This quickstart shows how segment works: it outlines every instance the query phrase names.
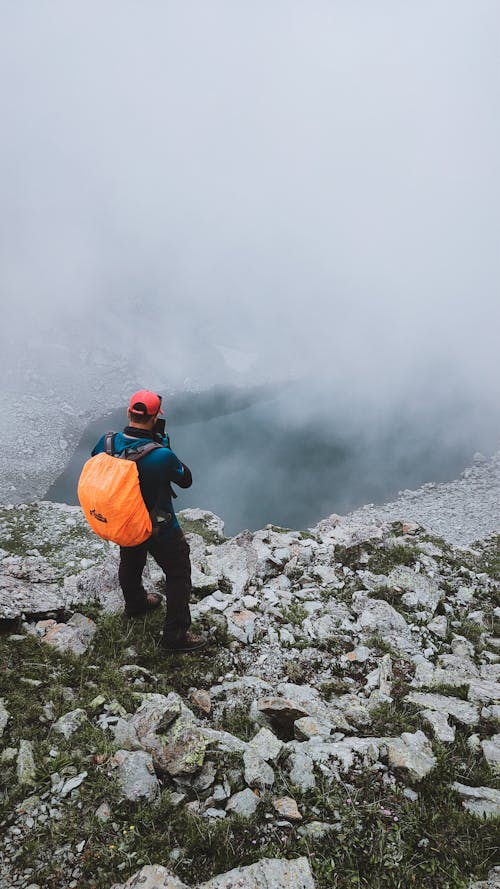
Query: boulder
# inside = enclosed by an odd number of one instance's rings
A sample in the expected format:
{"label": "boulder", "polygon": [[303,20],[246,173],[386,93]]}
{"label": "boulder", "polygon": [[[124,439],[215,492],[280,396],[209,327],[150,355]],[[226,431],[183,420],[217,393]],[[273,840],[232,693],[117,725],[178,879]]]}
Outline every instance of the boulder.
{"label": "boulder", "polygon": [[35,783],[35,776],[36,770],[32,743],[28,740],[20,740],[17,762],[17,776],[19,784],[24,785],[31,785]]}
{"label": "boulder", "polygon": [[307,858],[297,858],[289,861],[282,859],[263,859],[249,866],[236,868],[224,874],[215,877],[208,881],[198,885],[195,889],[249,889],[315,889],[315,884]]}
{"label": "boulder", "polygon": [[436,760],[429,740],[423,732],[419,731],[414,733],[404,732],[400,738],[389,739],[387,743],[388,760],[391,767],[405,769],[414,780],[419,781],[429,773],[436,765]]}
{"label": "boulder", "polygon": [[462,802],[464,807],[473,814],[479,817],[496,817],[500,815],[500,790],[487,787],[473,787],[461,784],[460,782],[454,782],[451,787],[458,792],[463,798]]}
{"label": "boulder", "polygon": [[447,716],[451,715],[454,719],[462,724],[469,726],[473,726],[478,724],[480,718],[478,708],[474,705],[468,702],[455,697],[446,695],[429,693],[410,692],[405,698],[405,701],[412,703],[427,710],[431,710],[443,713]]}
{"label": "boulder", "polygon": [[74,733],[87,721],[87,716],[86,711],[81,708],[77,708],[77,709],[70,711],[62,716],[53,724],[52,729],[57,733],[62,734],[65,738],[69,738]]}
{"label": "boulder", "polygon": [[484,756],[490,766],[496,773],[500,773],[500,734],[496,734],[490,738],[482,741],[481,744]]}
{"label": "boulder", "polygon": [[191,889],[179,879],[167,868],[161,865],[156,864],[154,865],[146,865],[141,870],[131,877],[123,884],[113,884],[110,889]]}
{"label": "boulder", "polygon": [[152,757],[145,751],[138,751],[118,750],[111,761],[118,767],[118,778],[124,795],[126,799],[134,802],[142,799],[153,800],[159,795],[159,784],[155,774]]}
{"label": "boulder", "polygon": [[255,794],[250,788],[246,788],[246,789],[231,796],[226,805],[226,811],[246,818],[250,817],[255,813],[260,801],[260,797]]}

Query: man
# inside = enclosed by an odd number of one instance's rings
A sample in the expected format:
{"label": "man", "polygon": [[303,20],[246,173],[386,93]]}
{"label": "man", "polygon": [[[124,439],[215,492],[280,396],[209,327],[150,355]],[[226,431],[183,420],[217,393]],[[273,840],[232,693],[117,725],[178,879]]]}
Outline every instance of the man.
{"label": "man", "polygon": [[[142,575],[149,552],[165,573],[167,610],[161,646],[168,651],[190,652],[205,647],[207,640],[188,631],[191,621],[189,602],[191,591],[191,569],[188,544],[173,509],[171,482],[182,488],[189,488],[193,482],[190,469],[180,461],[171,449],[168,435],[154,431],[161,409],[161,397],[148,390],[140,390],[131,396],[128,411],[129,426],[114,436],[114,453],[118,454],[148,442],[157,442],[162,445],[141,457],[137,463],[141,493],[146,506],[153,518],[153,535],[138,546],[120,547],[119,581],[125,600],[125,613],[130,617],[140,616],[161,605],[161,597],[151,593],[147,594],[142,583]],[[102,436],[92,452],[92,456],[104,452],[106,436]]]}

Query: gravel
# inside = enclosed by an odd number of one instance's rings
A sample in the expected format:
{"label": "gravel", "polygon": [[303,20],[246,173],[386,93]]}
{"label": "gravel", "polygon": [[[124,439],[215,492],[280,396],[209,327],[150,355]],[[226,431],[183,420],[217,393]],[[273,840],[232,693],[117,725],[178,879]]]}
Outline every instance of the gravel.
{"label": "gravel", "polygon": [[458,479],[447,483],[428,483],[416,490],[406,490],[399,492],[397,500],[381,505],[368,504],[348,515],[359,520],[379,518],[393,521],[398,520],[415,521],[437,535],[458,546],[467,546],[478,540],[500,532],[500,450],[488,458],[478,453],[474,456],[473,465],[465,470]]}

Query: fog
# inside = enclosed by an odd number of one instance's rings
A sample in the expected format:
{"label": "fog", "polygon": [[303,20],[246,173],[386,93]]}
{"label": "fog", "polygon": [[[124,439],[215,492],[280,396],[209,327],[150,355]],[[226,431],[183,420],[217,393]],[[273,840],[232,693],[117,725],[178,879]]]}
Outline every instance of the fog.
{"label": "fog", "polygon": [[[2,348],[7,357],[27,345],[42,377],[49,361],[34,345],[50,344],[50,371],[57,376],[59,347],[122,356],[136,372],[138,385],[154,387],[271,381],[301,380],[301,398],[280,399],[280,424],[296,428],[297,419],[320,421],[327,411],[355,430],[381,426],[401,409],[417,423],[454,404],[454,421],[442,434],[477,446],[498,436],[500,294],[498,248],[500,193],[499,156],[500,8],[496,0],[425,0],[411,4],[393,0],[258,0],[77,2],[0,2],[0,93],[2,136],[0,143]],[[471,423],[478,429],[477,442],[471,442]]]}

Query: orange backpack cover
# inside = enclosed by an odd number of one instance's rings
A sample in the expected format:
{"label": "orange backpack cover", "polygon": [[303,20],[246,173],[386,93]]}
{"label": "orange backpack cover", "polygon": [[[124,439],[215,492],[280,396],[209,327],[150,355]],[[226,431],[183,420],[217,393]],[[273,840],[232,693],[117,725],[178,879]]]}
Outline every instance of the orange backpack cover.
{"label": "orange backpack cover", "polygon": [[104,452],[91,457],[84,465],[78,483],[78,496],[84,515],[93,531],[100,537],[125,547],[137,546],[152,535],[152,520],[142,497],[136,461],[160,445],[151,442],[141,447],[132,449],[114,457],[114,453]]}

